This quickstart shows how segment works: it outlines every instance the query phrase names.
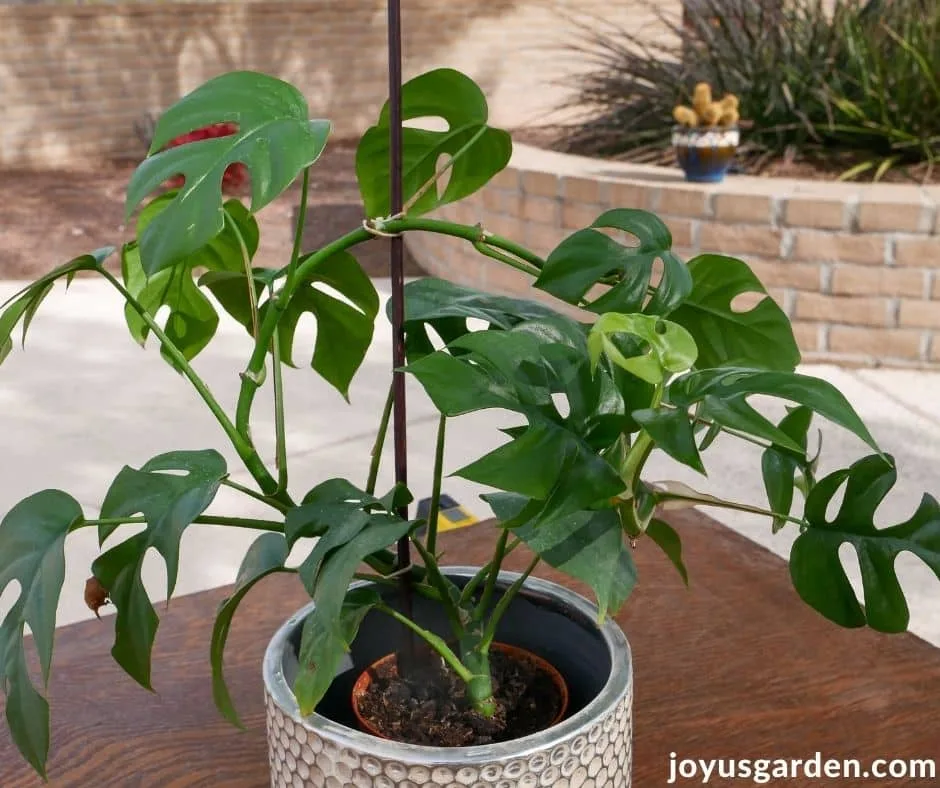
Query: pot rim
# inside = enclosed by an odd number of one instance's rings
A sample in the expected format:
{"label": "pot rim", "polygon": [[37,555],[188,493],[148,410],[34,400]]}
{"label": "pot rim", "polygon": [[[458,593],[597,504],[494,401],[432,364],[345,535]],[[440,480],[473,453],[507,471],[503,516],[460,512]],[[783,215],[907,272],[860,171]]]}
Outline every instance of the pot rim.
{"label": "pot rim", "polygon": [[[283,655],[290,636],[316,606],[312,600],[288,619],[275,633],[266,649],[263,664],[263,676],[266,689],[279,708],[297,724],[314,729],[320,734],[342,747],[368,753],[379,758],[407,760],[411,763],[436,764],[484,765],[498,758],[519,757],[541,751],[551,744],[583,733],[593,720],[600,718],[619,703],[625,693],[630,691],[633,683],[631,650],[624,633],[612,618],[608,617],[597,629],[607,648],[612,663],[607,680],[598,695],[582,709],[556,725],[528,736],[505,742],[456,748],[426,746],[385,740],[335,722],[315,712],[307,717],[302,717],[283,670]],[[528,577],[523,589],[531,595],[552,597],[588,621],[597,622],[597,608],[577,593],[550,581]],[[445,575],[470,578],[478,571],[478,567],[462,566],[440,567]],[[502,571],[499,577],[509,583],[519,578],[521,573]],[[368,581],[358,581],[349,588],[369,586]]]}

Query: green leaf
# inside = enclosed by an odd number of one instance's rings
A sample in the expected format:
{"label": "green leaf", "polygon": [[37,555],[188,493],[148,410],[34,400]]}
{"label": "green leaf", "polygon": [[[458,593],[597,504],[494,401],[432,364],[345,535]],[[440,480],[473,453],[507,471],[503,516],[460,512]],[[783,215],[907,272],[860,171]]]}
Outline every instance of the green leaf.
{"label": "green leaf", "polygon": [[[494,295],[435,278],[421,278],[404,286],[406,351],[409,362],[434,351],[428,331],[432,328],[447,344],[471,330],[467,321],[471,319],[484,321],[489,329],[510,329],[526,320],[554,319],[559,316],[557,312],[537,302]],[[391,301],[387,309],[391,318]]]}
{"label": "green leaf", "polygon": [[747,396],[761,394],[787,400],[806,407],[856,435],[876,451],[880,451],[874,439],[856,412],[842,394],[831,384],[821,379],[795,373],[732,368],[725,368],[693,372],[674,381],[668,388],[667,395],[670,402],[678,407],[687,408],[699,401],[704,401],[703,416],[726,427],[742,430],[757,437],[763,438],[798,453],[804,450],[799,443],[752,408],[746,401]]}
{"label": "green leaf", "polygon": [[[697,356],[697,348],[690,334],[678,324],[651,315],[607,313],[600,316],[591,329],[588,339],[588,346],[593,368],[597,365],[600,355],[605,355],[616,365],[645,381],[654,384],[662,382],[666,372],[674,373],[683,372],[691,368]],[[611,339],[614,334],[625,334],[639,338],[646,344],[646,351],[630,357],[624,355]]]}
{"label": "green leaf", "polygon": [[[636,584],[637,572],[629,549],[624,543],[620,521],[615,511],[609,508],[595,511],[580,511],[561,517],[539,522],[528,520],[513,528],[512,533],[526,543],[529,548],[551,566],[590,586],[595,593],[601,621],[610,613],[616,613],[628,598]],[[497,493],[482,496],[491,506],[497,518],[503,522],[512,522],[525,512],[530,501],[522,496],[504,493]]]}
{"label": "green leaf", "polygon": [[793,371],[801,359],[789,320],[777,304],[768,296],[746,312],[732,308],[733,301],[742,294],[753,293],[766,295],[766,290],[744,262],[730,257],[706,254],[691,260],[688,265],[695,285],[683,304],[669,314],[671,320],[685,327],[692,335],[698,348],[698,368],[703,369],[725,366],[749,366],[766,369]]}
{"label": "green leaf", "polygon": [[344,656],[349,650],[363,620],[370,610],[383,602],[381,596],[372,588],[358,588],[349,591],[344,598],[338,621],[328,620],[315,609],[304,623],[299,659],[301,665],[293,690],[302,715],[306,716],[314,711],[338,673]]}
{"label": "green leaf", "polygon": [[[338,622],[344,597],[357,569],[365,558],[386,548],[410,532],[417,522],[405,520],[392,513],[374,512],[368,515],[365,527],[349,529],[356,532],[345,540],[335,539],[333,547],[325,556],[318,542],[311,554],[298,568],[302,580],[311,593],[324,622]],[[362,511],[350,503],[342,520],[337,520],[333,525],[339,532],[348,521],[358,522]]]}
{"label": "green leaf", "polygon": [[54,269],[18,292],[4,302],[0,316],[0,365],[11,352],[13,346],[12,335],[22,320],[22,343],[24,347],[28,329],[39,307],[58,279],[65,277],[69,284],[77,272],[85,270],[100,270],[103,263],[114,251],[114,247],[105,247],[86,255],[82,255]]}
{"label": "green leaf", "polygon": [[[892,459],[871,455],[822,479],[811,491],[806,502],[805,517],[808,527],[794,542],[790,558],[791,579],[801,598],[827,618],[844,627],[868,626],[882,632],[903,632],[909,624],[909,609],[895,569],[895,562],[899,553],[908,552],[918,556],[940,580],[940,504],[931,496],[925,494],[917,510],[909,520],[889,528],[877,528],[874,524],[875,511],[895,484],[897,475]],[[838,556],[842,544],[850,544],[857,553],[863,585],[864,609],[859,602]],[[827,521],[826,512],[832,498],[845,485],[844,499],[834,520]]]}
{"label": "green leaf", "polygon": [[[242,273],[242,297],[238,303],[231,297],[222,303],[237,319],[250,302],[243,274],[247,255],[249,263],[257,249],[260,234],[255,219],[238,200],[230,200],[223,205],[224,228],[204,246],[181,258],[171,267],[161,269],[148,278],[137,240],[122,247],[122,273],[125,287],[153,319],[163,307],[169,307],[169,311],[163,327],[167,336],[188,361],[204,349],[216,333],[218,322],[216,310],[194,280],[194,269],[228,273],[234,276]],[[139,239],[151,224],[171,205],[176,196],[175,191],[156,198],[144,208],[138,219],[136,232]],[[142,346],[146,343],[150,328],[130,304],[125,306],[125,318],[132,337]],[[164,347],[161,354],[168,362],[173,363]],[[242,240],[246,248],[242,250]]]}
{"label": "green leaf", "polygon": [[[789,412],[780,423],[779,429],[803,449],[803,455],[799,456],[788,450],[774,446],[767,448],[762,455],[762,476],[770,507],[773,511],[783,515],[789,515],[792,508],[796,474],[801,471],[808,471],[809,463],[805,455],[807,443],[807,435],[811,422],[813,413],[811,409],[802,406]],[[787,523],[784,517],[776,517],[773,522],[773,532],[777,533]]]}
{"label": "green leaf", "polygon": [[[309,120],[306,100],[294,86],[265,74],[242,71],[225,74],[210,80],[178,101],[161,116],[155,128],[151,154],[136,170],[128,187],[126,210],[128,218],[145,197],[176,175],[184,175],[185,183],[165,210],[156,217],[139,238],[142,262],[149,276],[201,249],[224,229],[221,183],[224,172],[232,163],[243,162],[251,173],[251,212],[255,213],[279,196],[296,178],[301,171],[318,160],[331,129],[328,120]],[[174,138],[203,127],[222,122],[235,122],[239,129],[233,135],[188,143],[156,153]]]}
{"label": "green leaf", "polygon": [[[146,554],[152,546],[162,555],[167,568],[167,599],[172,596],[177,579],[180,543],[184,530],[208,508],[227,472],[224,458],[213,450],[195,452],[184,451],[162,454],[150,460],[138,470],[125,466],[112,483],[101,509],[101,519],[117,519],[142,514],[146,521],[146,529],[100,555],[92,565],[93,573],[107,591],[117,610],[114,645],[111,654],[127,673],[145,688],[150,689],[150,654],[159,621],[142,582],[141,571]],[[99,540],[102,544],[118,526],[100,525]]]}
{"label": "green leaf", "polygon": [[[597,313],[605,312],[667,314],[684,300],[692,288],[692,278],[686,266],[671,252],[672,238],[667,226],[652,213],[635,209],[616,209],[603,214],[587,229],[581,230],[568,237],[550,254],[535,286],[569,303],[577,305],[596,284],[609,275],[616,274],[619,281],[602,295],[587,304],[585,308]],[[606,228],[622,230],[636,237],[638,245],[626,247],[599,230]],[[655,260],[661,260],[664,266],[662,280],[647,303]]]}
{"label": "green leaf", "polygon": [[[299,320],[306,313],[311,313],[317,321],[317,333],[311,364],[312,368],[348,399],[349,385],[364,359],[372,340],[375,320],[379,307],[379,298],[372,282],[352,255],[342,252],[323,260],[300,285],[288,303],[278,323],[281,354],[284,363],[294,367],[294,337]],[[261,319],[275,305],[269,300],[261,309]],[[322,284],[340,293],[342,299],[323,289]]]}
{"label": "green leaf", "polygon": [[686,411],[672,408],[656,408],[636,411],[632,414],[634,418],[652,438],[656,446],[678,461],[707,476],[697,447],[691,418]]}
{"label": "green leaf", "polygon": [[64,547],[67,534],[83,521],[82,508],[74,498],[59,490],[45,490],[22,500],[0,522],[0,594],[15,580],[19,585],[19,596],[6,613],[0,626],[0,687],[6,697],[5,714],[13,739],[25,759],[44,777],[49,745],[49,706],[45,698],[33,685],[28,669],[23,628],[30,626],[40,661],[43,685],[48,687],[54,641],[57,608],[65,573]]}
{"label": "green leaf", "polygon": [[213,696],[217,707],[224,717],[235,725],[242,727],[225,681],[223,661],[225,648],[233,617],[242,600],[257,582],[274,573],[297,571],[284,567],[289,551],[284,535],[276,533],[264,533],[249,548],[239,568],[232,594],[221,603],[214,624],[211,638],[210,655],[213,684]]}
{"label": "green leaf", "polygon": [[[497,407],[523,414],[529,425],[526,431],[510,436],[513,440],[456,472],[461,477],[533,498],[543,506],[539,518],[559,517],[611,497],[623,490],[623,479],[599,453],[618,438],[618,432],[609,428],[610,420],[624,419],[622,398],[604,370],[591,377],[585,339],[579,328],[565,330],[566,324],[529,321],[507,331],[484,331],[467,334],[450,344],[448,351],[463,351],[459,356],[441,350],[419,360],[406,369],[417,377],[439,411],[449,417]],[[563,394],[571,409],[564,417],[552,401],[555,394]]]}
{"label": "green leaf", "polygon": [[[436,183],[420,197],[409,211],[412,216],[427,213],[445,204],[460,200],[481,188],[508,164],[512,153],[512,145],[509,133],[488,126],[488,107],[483,91],[468,77],[452,69],[438,69],[420,75],[404,84],[402,91],[402,117],[404,121],[426,118],[440,118],[446,123],[447,131],[432,131],[407,127],[402,130],[403,198],[407,202],[428,182],[435,177],[441,156],[452,158],[462,152],[453,162],[443,192]],[[367,216],[374,218],[391,214],[390,204],[389,107],[386,103],[376,124],[367,130],[360,140],[356,156],[356,172]]]}
{"label": "green leaf", "polygon": [[655,518],[650,521],[646,529],[646,533],[662,550],[676,568],[686,586],[689,586],[689,576],[682,557],[681,539],[677,533],[667,522]]}
{"label": "green leaf", "polygon": [[[360,535],[368,542],[372,535],[362,533],[367,530],[396,528],[396,523],[402,523],[406,533],[410,525],[395,514],[397,509],[411,502],[412,496],[404,485],[397,484],[381,499],[363,491],[344,479],[334,478],[317,485],[306,494],[301,505],[288,512],[285,527],[287,543],[291,549],[300,538],[320,537],[299,568],[300,576],[310,594],[315,597],[324,563],[340,548],[348,549]],[[394,539],[361,555],[359,560],[378,551],[392,543]]]}
{"label": "green leaf", "polygon": [[309,491],[305,496],[301,505],[288,511],[285,521],[285,532],[288,544],[292,548],[299,539],[321,537],[331,529],[335,517],[348,513],[351,503],[364,513],[369,507],[380,504],[377,498],[364,492],[343,478],[334,478],[321,483]]}

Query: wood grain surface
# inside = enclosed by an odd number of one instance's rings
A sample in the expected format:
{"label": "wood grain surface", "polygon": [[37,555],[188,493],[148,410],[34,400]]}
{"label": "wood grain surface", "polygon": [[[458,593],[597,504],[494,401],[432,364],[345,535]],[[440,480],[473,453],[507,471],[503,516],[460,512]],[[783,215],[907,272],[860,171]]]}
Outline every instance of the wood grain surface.
{"label": "wood grain surface", "polygon": [[[688,591],[655,546],[644,544],[636,552],[641,584],[618,619],[632,643],[636,679],[634,788],[658,788],[667,784],[670,752],[681,758],[808,758],[821,751],[823,758],[940,758],[940,650],[910,635],[893,636],[837,629],[804,606],[792,589],[784,561],[692,510],[670,518],[683,538],[692,584]],[[178,788],[200,786],[259,788],[268,784],[260,663],[267,641],[281,622],[306,601],[294,577],[275,576],[264,581],[246,599],[233,624],[227,655],[227,676],[247,730],[241,733],[220,719],[212,704],[207,654],[213,614],[227,588],[175,599],[163,615],[154,656],[154,695],[142,689],[121,673],[110,658],[113,618],[82,623],[59,629],[51,690],[53,737],[48,783],[57,788]],[[488,556],[495,530],[485,524],[443,535],[442,543],[451,564],[481,564]],[[0,729],[0,788],[31,788],[42,784],[20,758],[5,729]],[[868,781],[850,788],[931,785],[931,781]],[[825,778],[774,782],[792,788],[826,786]],[[515,569],[528,561],[521,549],[509,561]],[[709,785],[752,785],[713,778]],[[543,568],[537,574],[558,581],[558,574]]]}

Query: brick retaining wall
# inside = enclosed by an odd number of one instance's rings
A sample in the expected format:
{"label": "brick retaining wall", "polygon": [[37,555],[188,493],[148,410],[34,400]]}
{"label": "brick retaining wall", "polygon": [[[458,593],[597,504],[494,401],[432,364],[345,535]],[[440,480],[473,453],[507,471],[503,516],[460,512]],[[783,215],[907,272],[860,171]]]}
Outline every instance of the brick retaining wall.
{"label": "brick retaining wall", "polygon": [[[439,216],[469,223],[482,222],[487,230],[527,243],[535,252],[545,255],[568,234],[590,224],[601,212],[613,207],[644,208],[656,212],[671,227],[677,252],[686,259],[700,252],[725,253],[745,259],[793,321],[795,334],[806,359],[898,366],[940,366],[940,187],[856,184],[731,176],[719,185],[687,184],[676,170],[605,162],[518,146],[511,166],[484,190],[458,206],[446,206]],[[448,238],[410,235],[407,242],[417,261],[435,275],[496,292],[542,296],[528,286],[526,276],[475,253],[471,247]]]}

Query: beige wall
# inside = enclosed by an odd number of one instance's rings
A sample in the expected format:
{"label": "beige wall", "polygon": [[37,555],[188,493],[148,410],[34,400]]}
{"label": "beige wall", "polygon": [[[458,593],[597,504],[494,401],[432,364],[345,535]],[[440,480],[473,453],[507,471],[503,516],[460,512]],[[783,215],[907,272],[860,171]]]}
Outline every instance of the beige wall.
{"label": "beige wall", "polygon": [[[133,127],[146,111],[157,113],[208,77],[236,68],[260,70],[294,81],[306,94],[315,114],[333,119],[338,136],[358,135],[369,123],[386,97],[385,44],[385,0],[244,0],[236,2],[0,6],[0,106],[4,107],[0,135],[0,166],[91,166],[104,159],[141,156],[142,148]],[[559,89],[549,82],[571,67],[556,47],[569,32],[565,18],[569,13],[603,15],[610,20],[635,24],[643,18],[633,2],[610,3],[606,0],[403,0],[406,77],[443,64],[465,70],[480,82],[491,98],[494,122],[515,126],[537,119],[559,98]]]}

